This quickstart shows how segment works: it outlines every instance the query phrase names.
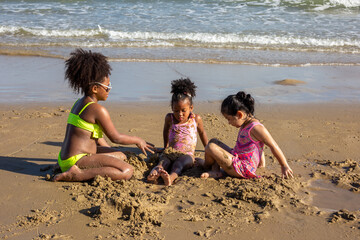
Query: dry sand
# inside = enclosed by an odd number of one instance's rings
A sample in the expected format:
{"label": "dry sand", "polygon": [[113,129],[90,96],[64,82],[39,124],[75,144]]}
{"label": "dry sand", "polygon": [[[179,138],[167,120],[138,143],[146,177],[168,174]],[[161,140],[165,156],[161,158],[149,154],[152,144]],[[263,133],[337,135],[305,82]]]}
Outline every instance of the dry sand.
{"label": "dry sand", "polygon": [[[230,178],[204,180],[199,178],[202,170],[196,167],[187,171],[170,187],[146,183],[145,177],[158,158],[157,154],[146,157],[133,146],[119,147],[128,154],[129,162],[137,169],[131,181],[114,181],[100,177],[85,183],[50,182],[45,179],[50,175],[64,136],[67,116],[72,103],[65,104],[13,105],[0,105],[0,179],[1,183],[0,208],[0,239],[131,239],[257,239],[360,239],[360,172],[359,168],[360,124],[360,104],[351,104],[265,105],[257,106],[257,116],[269,130],[284,152],[295,173],[295,179],[280,179],[280,166],[266,147],[267,168],[257,171],[263,178],[250,180]],[[104,103],[108,108],[119,132],[140,136],[162,148],[162,129],[164,116],[169,110],[168,103],[152,103],[113,104]],[[195,112],[201,115],[209,138],[217,137],[231,146],[235,143],[237,129],[231,127],[219,113],[219,102],[195,103]],[[203,148],[199,140],[197,156],[203,157]]]}

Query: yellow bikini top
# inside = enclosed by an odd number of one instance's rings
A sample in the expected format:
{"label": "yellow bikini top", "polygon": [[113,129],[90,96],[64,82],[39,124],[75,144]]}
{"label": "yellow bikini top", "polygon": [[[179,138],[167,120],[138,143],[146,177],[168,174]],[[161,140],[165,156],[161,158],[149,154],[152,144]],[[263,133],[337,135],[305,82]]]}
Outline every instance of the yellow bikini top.
{"label": "yellow bikini top", "polygon": [[[67,122],[67,123],[85,130],[92,132],[92,138],[101,138],[103,137],[103,133],[99,125],[95,123],[90,123],[82,119],[81,119],[79,115],[85,110],[85,108],[95,102],[89,102],[82,108],[78,115],[74,114],[70,112]],[[77,101],[73,104],[75,105]]]}

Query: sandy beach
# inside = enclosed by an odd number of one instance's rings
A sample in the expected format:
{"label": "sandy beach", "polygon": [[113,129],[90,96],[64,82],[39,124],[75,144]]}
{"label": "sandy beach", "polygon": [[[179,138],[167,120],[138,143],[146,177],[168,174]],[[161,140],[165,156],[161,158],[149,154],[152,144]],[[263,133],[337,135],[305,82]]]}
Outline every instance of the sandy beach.
{"label": "sandy beach", "polygon": [[[340,239],[359,239],[360,223],[360,175],[358,149],[360,141],[360,105],[339,103],[315,104],[262,104],[256,107],[256,115],[270,131],[284,152],[295,173],[295,179],[280,179],[280,167],[269,150],[265,148],[267,167],[257,171],[263,178],[252,180],[225,178],[218,180],[206,180],[198,178],[203,170],[196,167],[187,171],[170,187],[150,184],[143,180],[157,159],[156,155],[143,156],[135,146],[116,146],[127,152],[129,161],[136,169],[131,181],[113,181],[100,177],[85,183],[50,182],[46,179],[50,175],[63,139],[67,116],[72,103],[53,103],[0,105],[1,124],[0,165],[1,190],[0,203],[0,239],[206,239]],[[167,101],[154,103],[103,103],[109,109],[113,122],[120,132],[139,136],[162,148],[162,129],[163,119],[169,108]],[[195,103],[195,112],[201,115],[209,138],[216,137],[233,146],[238,130],[229,125],[218,111],[220,101]],[[196,155],[203,158],[203,148],[199,140]]]}

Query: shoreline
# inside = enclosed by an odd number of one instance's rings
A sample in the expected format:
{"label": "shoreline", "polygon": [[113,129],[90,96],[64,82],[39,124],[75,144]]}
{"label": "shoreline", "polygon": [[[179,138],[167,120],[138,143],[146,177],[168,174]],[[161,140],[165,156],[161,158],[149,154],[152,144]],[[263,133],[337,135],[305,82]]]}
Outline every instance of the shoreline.
{"label": "shoreline", "polygon": [[[180,59],[170,58],[131,58],[117,58],[109,57],[109,62],[129,62],[162,63],[183,63],[206,64],[234,65],[256,66],[265,67],[300,67],[323,66],[360,66],[360,63],[356,62],[314,62],[292,63],[292,64],[284,62],[278,63],[269,63],[253,62],[242,60],[219,60],[208,58],[210,59],[196,59],[184,58]],[[13,51],[9,49],[0,49],[0,56],[21,57],[32,57],[47,58],[60,59],[65,61],[68,57],[67,56],[50,53],[43,51],[38,52],[30,50],[21,50]],[[94,51],[102,51],[96,49]]]}

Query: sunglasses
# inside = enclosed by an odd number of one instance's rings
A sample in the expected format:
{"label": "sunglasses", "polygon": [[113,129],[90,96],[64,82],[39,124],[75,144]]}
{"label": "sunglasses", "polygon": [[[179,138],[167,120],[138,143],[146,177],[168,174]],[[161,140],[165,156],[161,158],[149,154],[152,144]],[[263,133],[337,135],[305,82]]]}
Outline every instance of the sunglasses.
{"label": "sunglasses", "polygon": [[111,83],[110,81],[109,85],[105,85],[99,82],[95,82],[94,84],[97,84],[102,86],[103,88],[104,86],[105,91],[108,92],[112,89]]}

